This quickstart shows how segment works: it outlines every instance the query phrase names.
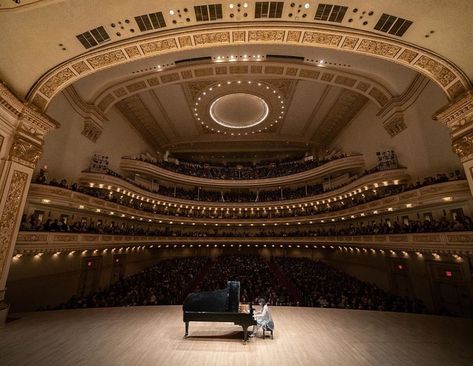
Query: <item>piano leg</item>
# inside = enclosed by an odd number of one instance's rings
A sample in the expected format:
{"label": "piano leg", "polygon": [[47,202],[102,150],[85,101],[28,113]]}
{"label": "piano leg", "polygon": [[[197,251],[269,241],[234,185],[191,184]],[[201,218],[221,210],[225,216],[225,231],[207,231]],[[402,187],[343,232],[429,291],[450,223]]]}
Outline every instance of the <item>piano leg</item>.
{"label": "piano leg", "polygon": [[189,323],[190,322],[185,322],[185,336],[183,337],[188,337]]}
{"label": "piano leg", "polygon": [[244,337],[244,342],[248,341],[248,327],[246,326],[241,326],[243,327]]}

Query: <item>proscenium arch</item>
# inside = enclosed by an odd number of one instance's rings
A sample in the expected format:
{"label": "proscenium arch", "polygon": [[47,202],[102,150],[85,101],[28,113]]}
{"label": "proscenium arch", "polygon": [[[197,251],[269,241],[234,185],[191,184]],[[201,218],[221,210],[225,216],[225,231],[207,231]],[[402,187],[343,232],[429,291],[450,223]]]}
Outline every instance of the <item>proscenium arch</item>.
{"label": "proscenium arch", "polygon": [[27,95],[27,100],[44,111],[54,96],[73,82],[100,70],[140,59],[187,50],[194,48],[213,48],[221,46],[249,44],[269,44],[336,49],[342,51],[353,52],[398,63],[425,75],[437,83],[450,101],[471,88],[471,83],[461,69],[443,57],[414,45],[395,39],[355,30],[340,31],[318,25],[293,27],[286,22],[280,22],[277,27],[264,25],[252,26],[246,24],[230,25],[220,24],[213,26],[194,27],[190,30],[167,31],[140,36],[132,40],[117,42],[112,45],[98,48],[71,59],[50,70],[37,81]]}

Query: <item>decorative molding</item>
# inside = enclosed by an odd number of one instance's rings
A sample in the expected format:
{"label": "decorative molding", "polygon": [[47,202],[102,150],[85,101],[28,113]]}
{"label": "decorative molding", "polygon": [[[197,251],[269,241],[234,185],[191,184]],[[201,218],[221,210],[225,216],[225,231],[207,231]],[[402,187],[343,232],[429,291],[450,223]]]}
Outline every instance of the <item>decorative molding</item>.
{"label": "decorative molding", "polygon": [[389,102],[384,105],[377,114],[380,117],[385,120],[390,119],[393,114],[399,112],[401,113],[407,110],[418,98],[429,82],[431,80],[421,74],[417,74],[412,82],[401,95],[392,97]]}
{"label": "decorative molding", "polygon": [[16,245],[13,240],[17,227],[18,218],[21,214],[20,209],[22,201],[26,194],[26,190],[29,177],[27,173],[20,171],[14,170],[6,196],[6,199],[0,219],[0,279],[6,275],[5,271],[10,258],[9,257],[11,250],[11,246]]}
{"label": "decorative molding", "polygon": [[[210,83],[214,80],[226,81],[236,76],[241,77],[250,76],[260,78],[267,73],[274,81],[279,77],[283,80],[287,79],[289,75],[291,79],[314,81],[337,86],[363,94],[379,106],[393,98],[387,87],[369,78],[349,72],[324,67],[325,72],[321,75],[321,68],[308,64],[298,64],[264,61],[257,62],[245,62],[228,64],[214,63],[203,65],[176,67],[171,70],[165,70],[159,73],[161,81],[156,77],[150,78],[149,75],[133,78],[108,87],[99,92],[93,102],[104,112],[108,111],[113,105],[132,94],[141,92],[145,89],[138,89],[131,92],[130,86],[139,83],[147,83],[146,88],[151,90],[164,84],[179,83],[192,80],[192,83]],[[375,89],[374,93],[370,89]]]}
{"label": "decorative molding", "polygon": [[8,112],[11,116],[17,120],[17,127],[24,133],[30,135],[39,140],[48,132],[51,130],[59,127],[59,123],[37,109],[39,108],[32,104],[24,103],[20,100],[2,83],[0,83],[0,106]]}
{"label": "decorative molding", "polygon": [[27,139],[17,134],[14,138],[12,146],[10,152],[10,156],[12,160],[32,168],[34,168],[40,157],[42,152],[41,145],[37,145],[29,139]]}
{"label": "decorative molding", "polygon": [[453,140],[452,145],[453,151],[459,156],[462,161],[466,161],[470,160],[473,156],[473,131],[468,134],[462,136]]}
{"label": "decorative molding", "polygon": [[470,90],[462,95],[455,101],[436,113],[433,117],[434,120],[438,120],[450,128],[453,150],[460,158],[463,161],[471,160],[473,157],[473,91]]}
{"label": "decorative molding", "polygon": [[[473,251],[473,236],[468,232],[425,234],[364,235],[360,236],[280,237],[200,237],[145,236],[106,235],[100,234],[78,234],[76,240],[69,240],[68,234],[36,233],[20,232],[14,254],[33,255],[39,252],[52,254],[60,251],[111,250],[115,253],[125,253],[138,247],[147,248],[164,248],[168,246],[177,246],[182,247],[190,245],[195,247],[197,244],[217,246],[240,245],[238,244],[274,247],[279,248],[298,245],[316,248],[334,247],[340,250],[366,249],[379,250],[418,251],[434,251],[440,253],[467,253]],[[33,236],[39,237],[45,235],[45,238],[37,241],[30,241],[25,238]]]}
{"label": "decorative molding", "polygon": [[71,106],[84,120],[83,121],[82,135],[89,139],[91,141],[95,143],[102,133],[103,129],[103,124],[108,120],[104,113],[97,106],[88,103],[83,100],[72,85],[64,89],[63,93]]}
{"label": "decorative molding", "polygon": [[387,132],[391,137],[394,137],[406,129],[407,129],[407,126],[404,120],[404,115],[401,113],[397,113],[393,115],[389,118],[389,119],[384,122],[383,121],[383,126]]}
{"label": "decorative molding", "polygon": [[90,118],[86,118],[83,122],[83,128],[81,134],[87,138],[94,143],[95,143],[102,133],[102,127],[96,124],[94,120]]}
{"label": "decorative molding", "polygon": [[[249,135],[257,133],[263,133],[274,132],[278,126],[284,121],[286,114],[285,105],[291,95],[290,91],[296,81],[287,79],[276,79],[274,85],[272,80],[230,81],[220,83],[216,82],[210,83],[188,83],[183,87],[189,89],[185,94],[194,95],[191,104],[193,111],[193,116],[196,123],[201,125],[204,133],[210,134],[214,133],[235,136]],[[269,114],[261,123],[253,127],[237,130],[223,126],[215,122],[211,117],[209,113],[211,103],[218,98],[231,93],[244,93],[256,95],[264,100],[269,105]]]}
{"label": "decorative molding", "polygon": [[[281,21],[277,28],[269,26],[247,26],[240,24],[212,30],[213,25],[203,25],[192,31],[184,30],[177,30],[173,33],[144,35],[132,41],[126,40],[94,49],[53,68],[35,83],[28,95],[28,100],[37,102],[44,110],[55,94],[73,82],[101,69],[125,63],[136,59],[188,49],[190,45],[188,37],[193,41],[193,47],[215,47],[233,44],[239,44],[244,40],[254,44],[284,44],[337,49],[381,58],[398,63],[422,73],[439,84],[450,100],[472,87],[471,83],[461,70],[447,60],[426,50],[393,38],[387,40],[383,37],[351,29],[349,35],[344,31],[328,30],[319,25],[301,25],[297,27]],[[47,103],[39,102],[38,95],[45,99]],[[135,47],[139,49],[139,53],[135,51]]]}
{"label": "decorative molding", "polygon": [[330,143],[340,131],[344,127],[350,123],[350,122],[368,102],[368,98],[362,94],[349,90],[343,89],[336,101],[331,107],[314,133],[311,139],[316,145],[323,146],[328,146]]}
{"label": "decorative molding", "polygon": [[145,139],[149,143],[159,149],[161,145],[170,142],[160,127],[158,122],[138,94],[134,94],[125,99],[122,100],[115,105],[120,112],[140,133]]}

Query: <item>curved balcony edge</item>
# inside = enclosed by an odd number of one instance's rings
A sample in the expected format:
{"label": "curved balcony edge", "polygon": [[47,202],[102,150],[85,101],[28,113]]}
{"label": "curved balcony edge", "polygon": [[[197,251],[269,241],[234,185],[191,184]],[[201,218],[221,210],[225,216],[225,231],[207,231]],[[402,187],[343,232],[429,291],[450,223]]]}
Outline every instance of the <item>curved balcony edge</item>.
{"label": "curved balcony edge", "polygon": [[450,232],[382,235],[344,236],[314,237],[244,237],[240,238],[230,237],[162,237],[90,234],[29,232],[20,231],[17,238],[15,254],[54,253],[60,252],[92,250],[92,255],[94,250],[117,250],[138,247],[158,249],[167,247],[171,249],[182,247],[223,247],[242,244],[259,247],[261,245],[271,248],[290,248],[294,245],[304,248],[340,249],[344,247],[407,251],[423,251],[473,254],[473,232]]}
{"label": "curved balcony edge", "polygon": [[[306,225],[326,221],[329,225],[331,218],[339,222],[342,217],[346,217],[346,223],[350,220],[349,216],[354,215],[359,219],[362,212],[367,217],[374,215],[399,213],[405,210],[412,210],[437,205],[441,205],[470,200],[471,196],[468,184],[465,180],[440,183],[389,196],[341,210],[321,213],[316,215],[298,216],[291,216],[268,218],[200,218],[166,215],[143,211],[82,193],[58,187],[38,184],[32,184],[28,196],[29,203],[75,210],[88,210],[99,216],[115,217],[119,218],[121,213],[127,215],[127,219],[133,216],[145,223],[149,220],[156,223],[159,219],[164,226],[172,222],[176,224],[181,222],[186,225],[192,225],[213,224],[217,223],[222,226],[229,224],[234,227],[240,224],[244,226],[255,225],[255,226],[276,224],[283,225],[287,223],[300,225],[299,223]],[[451,197],[453,201],[444,201],[444,197]],[[110,216],[110,211],[113,211],[115,216]],[[44,203],[44,199],[48,199],[48,203]],[[96,213],[96,209],[100,209],[100,213]],[[396,209],[391,212],[390,207]],[[406,207],[410,203],[412,207]]]}
{"label": "curved balcony edge", "polygon": [[94,182],[98,187],[101,183],[104,188],[110,186],[112,190],[118,188],[127,190],[155,201],[188,205],[211,207],[233,207],[237,208],[242,207],[261,207],[265,207],[302,204],[310,202],[320,201],[347,194],[364,186],[377,183],[381,186],[383,181],[396,181],[403,182],[408,179],[407,168],[400,168],[398,169],[386,170],[373,173],[363,176],[347,184],[336,189],[319,194],[300,198],[275,201],[253,202],[224,202],[200,201],[167,196],[152,192],[137,186],[120,178],[101,173],[93,173],[89,172],[83,173],[79,180],[81,184],[87,185]]}
{"label": "curved balcony edge", "polygon": [[120,164],[120,168],[125,171],[136,173],[145,174],[164,180],[186,185],[193,185],[198,187],[215,188],[265,188],[276,187],[305,182],[318,178],[322,178],[325,175],[336,172],[338,173],[363,169],[365,165],[363,155],[354,155],[334,160],[309,170],[289,175],[279,177],[250,180],[228,180],[203,178],[174,172],[145,161],[122,158]]}

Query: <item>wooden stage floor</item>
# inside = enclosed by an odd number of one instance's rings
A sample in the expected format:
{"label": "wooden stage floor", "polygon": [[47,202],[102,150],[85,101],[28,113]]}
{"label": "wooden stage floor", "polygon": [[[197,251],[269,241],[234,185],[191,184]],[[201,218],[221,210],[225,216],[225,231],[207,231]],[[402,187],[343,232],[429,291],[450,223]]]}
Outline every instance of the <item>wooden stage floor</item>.
{"label": "wooden stage floor", "polygon": [[245,346],[241,340],[241,328],[230,323],[190,323],[190,338],[183,339],[184,329],[181,306],[157,306],[150,307],[87,309],[22,314],[20,319],[10,322],[0,329],[0,365],[162,365],[171,366],[226,365],[283,366],[310,365],[377,365],[473,365],[473,320],[443,317],[394,313],[331,309],[283,307],[272,307],[276,330],[273,339],[252,338]]}

